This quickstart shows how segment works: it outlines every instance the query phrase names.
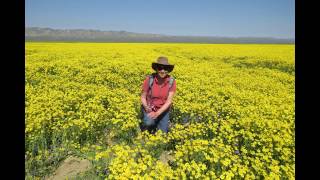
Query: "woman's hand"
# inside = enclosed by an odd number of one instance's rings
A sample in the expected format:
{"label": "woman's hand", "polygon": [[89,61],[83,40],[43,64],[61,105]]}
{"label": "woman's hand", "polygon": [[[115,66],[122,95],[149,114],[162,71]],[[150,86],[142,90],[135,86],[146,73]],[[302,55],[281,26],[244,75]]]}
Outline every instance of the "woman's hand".
{"label": "woman's hand", "polygon": [[152,112],[152,110],[148,105],[146,108],[145,106],[145,111],[148,113]]}
{"label": "woman's hand", "polygon": [[153,112],[148,113],[148,117],[149,117],[154,120],[160,115],[158,112],[157,112],[151,111]]}

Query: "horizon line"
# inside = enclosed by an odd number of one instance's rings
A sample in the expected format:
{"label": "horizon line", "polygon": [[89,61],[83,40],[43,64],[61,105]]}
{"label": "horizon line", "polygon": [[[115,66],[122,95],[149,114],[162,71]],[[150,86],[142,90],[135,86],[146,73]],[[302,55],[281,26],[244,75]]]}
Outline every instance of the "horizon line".
{"label": "horizon line", "polygon": [[61,30],[88,30],[106,32],[123,32],[139,34],[159,35],[164,36],[169,36],[188,37],[206,37],[225,38],[265,38],[269,39],[288,40],[295,40],[295,37],[291,38],[283,38],[267,36],[216,36],[210,35],[212,36],[202,35],[176,35],[160,34],[154,33],[138,32],[134,32],[123,30],[106,30],[87,28],[56,28],[48,27],[30,26],[25,26],[25,28],[40,28],[44,29]]}

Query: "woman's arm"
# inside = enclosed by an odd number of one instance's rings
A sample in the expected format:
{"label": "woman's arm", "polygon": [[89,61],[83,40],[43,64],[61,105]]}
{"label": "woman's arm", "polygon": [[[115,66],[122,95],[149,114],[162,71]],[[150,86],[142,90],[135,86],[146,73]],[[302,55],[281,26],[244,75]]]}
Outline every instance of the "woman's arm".
{"label": "woman's arm", "polygon": [[147,113],[151,111],[151,109],[147,104],[146,98],[147,94],[148,93],[144,91],[143,93],[142,91],[141,98],[141,102],[144,108]]}

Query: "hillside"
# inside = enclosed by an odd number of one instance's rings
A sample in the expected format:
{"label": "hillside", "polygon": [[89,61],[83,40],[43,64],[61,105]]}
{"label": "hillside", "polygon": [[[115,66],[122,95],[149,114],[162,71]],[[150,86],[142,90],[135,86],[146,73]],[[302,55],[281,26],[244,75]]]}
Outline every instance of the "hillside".
{"label": "hillside", "polygon": [[46,28],[30,27],[26,27],[25,32],[25,41],[61,41],[84,42],[171,42],[194,43],[215,43],[219,44],[232,43],[243,43],[266,44],[294,44],[294,39],[282,39],[262,37],[222,37],[200,36],[177,36],[157,34],[138,33],[123,31],[102,31],[98,30],[78,29],[58,29]]}

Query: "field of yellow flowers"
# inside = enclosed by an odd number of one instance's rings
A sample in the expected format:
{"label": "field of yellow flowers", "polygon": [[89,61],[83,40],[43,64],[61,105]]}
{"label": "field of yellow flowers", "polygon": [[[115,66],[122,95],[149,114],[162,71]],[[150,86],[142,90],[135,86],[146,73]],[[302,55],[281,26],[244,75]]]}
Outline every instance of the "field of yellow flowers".
{"label": "field of yellow flowers", "polygon": [[[44,177],[52,173],[62,160],[71,155],[87,159],[92,162],[93,168],[80,176],[85,179],[215,179],[295,179],[295,49],[295,45],[193,44],[155,43],[54,43],[26,42],[25,56],[26,60],[25,75],[25,119],[26,179],[35,179]],[[153,72],[151,64],[159,56],[166,56],[175,67],[171,75],[176,79],[177,91],[174,101],[174,108],[171,115],[171,130],[167,135],[159,131],[155,134],[140,131],[140,96],[142,83],[146,76]],[[164,152],[169,152],[173,158],[165,164],[159,158]]]}

